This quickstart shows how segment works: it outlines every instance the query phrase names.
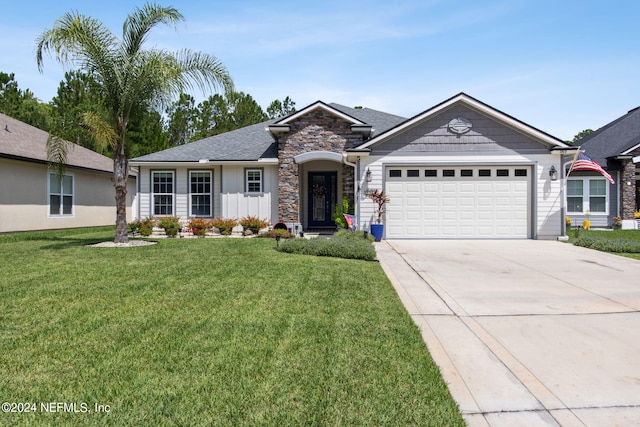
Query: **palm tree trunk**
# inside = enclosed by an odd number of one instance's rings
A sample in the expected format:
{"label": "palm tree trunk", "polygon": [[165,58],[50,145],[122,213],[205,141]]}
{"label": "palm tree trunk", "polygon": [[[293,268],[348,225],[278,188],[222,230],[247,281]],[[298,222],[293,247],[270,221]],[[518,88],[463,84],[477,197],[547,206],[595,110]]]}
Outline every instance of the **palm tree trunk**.
{"label": "palm tree trunk", "polygon": [[114,241],[116,243],[128,243],[127,220],[126,210],[127,208],[127,201],[126,197],[127,193],[128,169],[128,160],[124,153],[124,144],[118,144],[114,154],[114,185],[116,193],[116,231]]}

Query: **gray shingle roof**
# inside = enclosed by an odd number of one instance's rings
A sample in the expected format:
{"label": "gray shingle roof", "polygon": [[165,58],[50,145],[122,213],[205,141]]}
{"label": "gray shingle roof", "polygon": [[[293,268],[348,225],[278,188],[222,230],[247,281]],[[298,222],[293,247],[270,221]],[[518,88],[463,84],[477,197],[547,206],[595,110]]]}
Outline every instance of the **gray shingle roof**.
{"label": "gray shingle roof", "polygon": [[375,130],[374,136],[380,134],[394,127],[407,120],[406,118],[399,116],[371,109],[367,108],[355,109],[334,103],[330,103],[332,107],[360,120],[367,124],[371,125]]}
{"label": "gray shingle roof", "polygon": [[253,161],[263,158],[277,158],[277,148],[273,137],[264,129],[275,120],[270,120],[231,131],[209,137],[183,145],[135,158],[133,162],[196,162],[202,159],[206,159],[214,161]]}
{"label": "gray shingle roof", "polygon": [[[1,113],[0,114],[0,157],[8,157],[43,163],[47,163],[46,144],[49,134],[39,129]],[[113,172],[113,160],[76,144],[72,144],[72,148],[67,155],[67,166],[71,166],[100,171],[109,172]]]}
{"label": "gray shingle roof", "polygon": [[595,160],[603,166],[607,165],[607,159],[619,155],[632,148],[640,144],[640,108],[637,108],[620,117],[587,136],[574,143],[575,146],[580,146]]}
{"label": "gray shingle roof", "polygon": [[[190,143],[132,159],[132,162],[196,162],[202,159],[207,159],[211,161],[254,161],[267,158],[277,158],[277,145],[271,134],[266,130],[269,125],[280,119],[274,119],[203,139]],[[336,104],[330,104],[332,108],[339,110],[374,127],[376,134],[380,133],[404,121],[402,117],[366,108],[360,109],[355,109]]]}

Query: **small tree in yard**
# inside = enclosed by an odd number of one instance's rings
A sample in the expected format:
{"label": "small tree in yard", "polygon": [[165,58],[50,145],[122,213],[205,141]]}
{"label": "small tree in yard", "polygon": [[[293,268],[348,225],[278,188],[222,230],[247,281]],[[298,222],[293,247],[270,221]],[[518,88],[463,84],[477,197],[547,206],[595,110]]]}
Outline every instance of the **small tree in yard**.
{"label": "small tree in yard", "polygon": [[[215,57],[207,54],[185,50],[173,53],[158,49],[142,49],[149,32],[158,24],[174,24],[185,19],[175,8],[146,3],[142,8],[137,8],[126,19],[123,26],[122,40],[118,39],[99,21],[76,12],[66,14],[55,22],[53,28],[44,31],[37,39],[36,59],[39,69],[43,71],[43,53],[54,53],[56,60],[66,66],[75,66],[84,71],[95,79],[102,94],[108,116],[104,117],[87,111],[83,116],[83,125],[95,135],[96,141],[113,147],[114,159],[114,184],[116,196],[116,243],[128,243],[126,216],[126,189],[128,178],[128,161],[127,130],[131,117],[141,109],[166,106],[174,96],[195,85],[203,90],[220,87],[232,91],[233,83],[224,65]],[[66,158],[67,144],[59,138],[49,138],[48,154],[50,159],[59,163]]]}

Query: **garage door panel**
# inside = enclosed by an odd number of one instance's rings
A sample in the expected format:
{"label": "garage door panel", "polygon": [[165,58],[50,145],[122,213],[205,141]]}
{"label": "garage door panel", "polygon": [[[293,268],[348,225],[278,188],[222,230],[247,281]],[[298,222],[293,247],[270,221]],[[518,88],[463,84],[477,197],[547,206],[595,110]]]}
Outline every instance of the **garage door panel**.
{"label": "garage door panel", "polygon": [[422,191],[422,189],[420,183],[406,183],[405,186],[405,192],[408,193],[416,193],[420,194]]}
{"label": "garage door panel", "polygon": [[415,221],[420,221],[422,218],[422,216],[420,212],[418,211],[409,211],[411,212],[407,212],[406,218],[410,221],[414,220]]}
{"label": "garage door panel", "polygon": [[389,181],[391,182],[387,182],[387,193],[399,193],[403,192],[403,183],[399,182],[395,182]]}
{"label": "garage door panel", "polygon": [[405,200],[405,204],[404,205],[409,208],[414,207],[420,207],[421,205],[421,199],[418,197],[407,196]]}
{"label": "garage door panel", "polygon": [[[430,167],[425,169],[437,170],[437,177],[427,176],[418,166],[403,168],[402,176],[398,178],[387,178],[386,189],[391,201],[387,207],[387,238],[529,238],[531,202],[530,187],[531,174],[516,177],[513,169],[505,166],[465,168],[474,169],[472,176],[461,177],[460,170],[450,166],[438,168]],[[419,177],[407,178],[407,169],[420,169]],[[443,177],[442,169],[456,169],[454,177]],[[478,169],[491,169],[491,177],[479,177]],[[497,169],[509,169],[509,176],[497,176]]]}

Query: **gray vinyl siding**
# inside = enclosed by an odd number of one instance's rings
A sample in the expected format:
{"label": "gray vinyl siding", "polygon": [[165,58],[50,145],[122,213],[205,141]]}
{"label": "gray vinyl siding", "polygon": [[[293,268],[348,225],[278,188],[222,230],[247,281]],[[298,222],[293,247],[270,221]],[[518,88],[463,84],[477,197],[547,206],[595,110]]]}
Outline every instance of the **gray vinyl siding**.
{"label": "gray vinyl siding", "polygon": [[[409,152],[444,153],[496,152],[503,154],[516,152],[523,154],[548,154],[548,148],[539,142],[476,111],[465,106],[458,105],[442,112],[436,116],[411,128],[392,138],[372,148],[372,154],[387,154],[393,152],[400,154]],[[472,123],[472,129],[463,135],[457,135],[448,130],[448,122],[457,117],[463,117]]]}

